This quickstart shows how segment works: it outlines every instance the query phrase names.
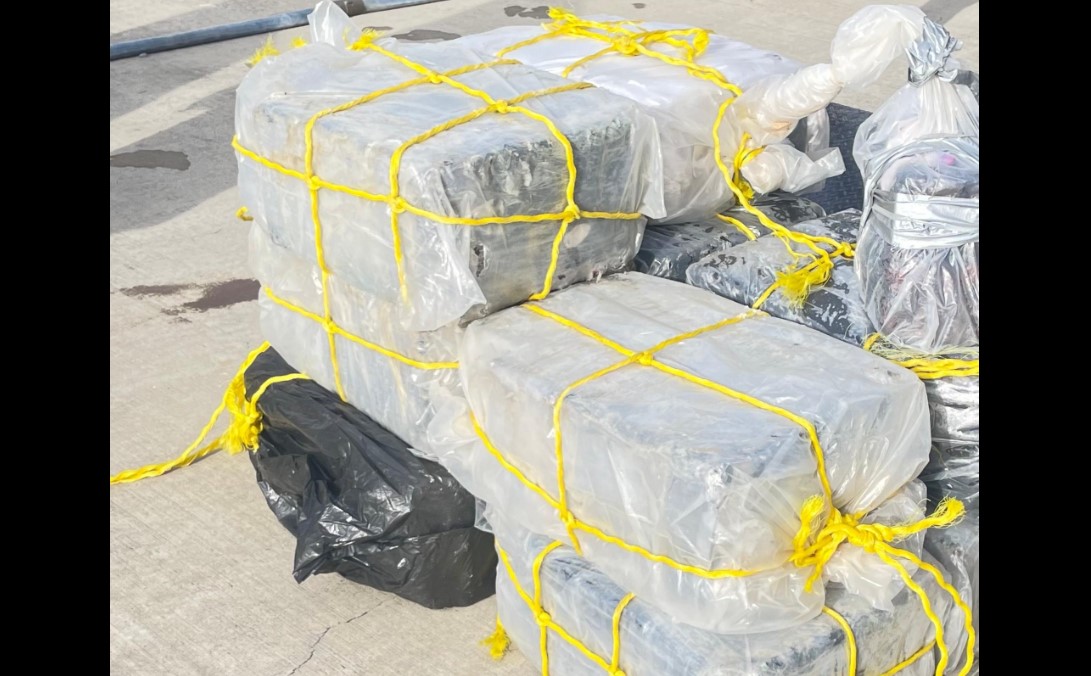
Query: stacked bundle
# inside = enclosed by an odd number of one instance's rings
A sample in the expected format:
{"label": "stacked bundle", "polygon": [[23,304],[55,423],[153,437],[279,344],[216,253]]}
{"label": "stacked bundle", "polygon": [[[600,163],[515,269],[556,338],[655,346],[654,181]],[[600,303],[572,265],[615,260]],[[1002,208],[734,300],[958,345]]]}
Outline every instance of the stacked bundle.
{"label": "stacked bundle", "polygon": [[262,285],[262,330],[273,345],[292,364],[400,436],[424,456],[434,455],[422,433],[431,417],[430,386],[455,381],[453,358],[461,323],[567,285],[625,268],[639,247],[645,214],[662,215],[661,198],[643,189],[659,161],[653,123],[631,101],[512,62],[486,63],[469,50],[442,45],[407,45],[364,39],[352,51],[318,42],[261,62],[239,87],[236,116],[240,190],[254,218],[251,240],[251,264]]}
{"label": "stacked bundle", "polygon": [[[251,262],[263,286],[262,331],[290,363],[360,410],[359,425],[382,425],[420,481],[383,478],[371,491],[347,455],[326,460],[322,442],[300,453],[278,448],[279,421],[267,401],[256,467],[271,507],[302,539],[297,574],[378,554],[378,540],[407,552],[405,539],[463,530],[470,493],[488,504],[500,555],[500,613],[525,651],[569,674],[594,665],[615,673],[691,673],[710,663],[738,670],[778,665],[789,673],[826,673],[842,667],[944,669],[949,646],[961,645],[964,606],[923,553],[925,530],[956,521],[962,508],[946,502],[925,518],[923,486],[914,481],[928,462],[929,412],[923,384],[912,373],[845,343],[688,286],[625,269],[639,248],[645,221],[695,210],[711,216],[736,196],[749,207],[739,170],[746,161],[808,156],[768,137],[760,156],[737,136],[722,156],[718,126],[737,87],[699,61],[723,51],[745,64],[756,50],[714,40],[695,28],[646,26],[636,37],[614,23],[605,26],[609,47],[702,74],[717,94],[699,113],[712,156],[684,160],[706,179],[662,170],[679,159],[670,134],[642,105],[587,82],[567,80],[519,62],[484,58],[461,44],[407,46],[366,34],[349,49],[320,41],[259,64],[239,89],[236,120],[241,192],[253,214]],[[406,523],[346,508],[380,500],[379,494],[415,498]],[[447,561],[406,555],[409,579],[441,581]],[[314,13],[315,38],[341,35],[331,4]],[[372,539],[341,539],[358,525],[336,520],[343,513],[369,523]],[[754,59],[753,78],[790,69],[763,55]],[[647,53],[651,45],[689,53],[682,66]],[[550,32],[511,51],[545,49],[551,39],[586,41]],[[468,579],[481,580],[476,552],[464,552]],[[755,234],[790,232],[762,216]],[[579,65],[600,71],[611,63],[596,53]],[[553,17],[577,33],[595,22]],[[787,137],[795,121],[815,112],[801,110],[792,121],[774,124]],[[434,478],[440,485],[418,495],[417,488]],[[723,164],[736,155],[733,177]]]}

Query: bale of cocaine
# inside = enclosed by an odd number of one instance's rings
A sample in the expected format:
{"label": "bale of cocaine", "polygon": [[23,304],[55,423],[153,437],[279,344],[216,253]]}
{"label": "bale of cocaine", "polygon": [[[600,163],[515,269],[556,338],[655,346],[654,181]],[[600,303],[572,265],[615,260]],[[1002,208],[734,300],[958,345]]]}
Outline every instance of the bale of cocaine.
{"label": "bale of cocaine", "polygon": [[[687,270],[686,282],[750,307],[777,281],[777,274],[795,264],[796,260],[789,252],[787,246],[800,255],[810,252],[803,244],[790,243],[775,237],[763,237],[707,255]],[[760,308],[777,317],[804,325],[836,338],[860,346],[873,331],[866,315],[858,281],[850,259],[836,256],[829,280],[820,286],[813,287],[802,305],[792,303],[780,288],[773,291]],[[840,212],[788,226],[789,230],[855,244],[860,225],[860,210],[848,209]]]}
{"label": "bale of cocaine", "polygon": [[[629,676],[687,676],[773,674],[785,676],[825,676],[848,673],[847,637],[835,619],[823,613],[792,627],[776,631],[734,635],[704,631],[683,621],[676,621],[638,594],[621,612],[619,625],[618,668]],[[586,558],[580,557],[567,545],[547,553],[540,568],[541,604],[552,620],[609,664],[614,650],[612,631],[614,612],[628,591]],[[923,611],[920,598],[902,584],[887,609],[876,609],[867,599],[831,583],[826,595],[826,605],[841,615],[851,626],[857,645],[857,673],[882,673],[912,656],[932,640],[935,630]],[[551,540],[522,529],[500,510],[490,508],[486,513],[503,554],[497,575],[497,606],[501,623],[520,650],[537,669],[541,667],[540,627],[530,606],[519,590],[533,598],[532,564]],[[603,669],[551,629],[545,641],[550,673],[570,676],[602,674]],[[951,612],[953,604],[927,572],[918,569],[913,578],[928,595],[936,615],[953,628],[962,616]],[[935,654],[929,650],[899,673],[925,676],[934,673]],[[935,565],[935,560],[925,554],[925,560]],[[916,492],[924,494],[918,483]]]}
{"label": "bale of cocaine", "polygon": [[[662,197],[653,192],[661,165],[654,121],[633,102],[595,87],[534,96],[518,104],[551,120],[567,141],[563,143],[543,122],[515,112],[490,112],[424,139],[424,135],[457,118],[486,107],[486,102],[445,83],[424,82],[321,117],[319,113],[422,76],[375,49],[356,51],[317,42],[264,60],[251,71],[237,90],[236,109],[240,194],[255,219],[277,244],[316,260],[314,200],[327,269],[363,292],[400,308],[397,318],[405,330],[431,331],[459,319],[466,321],[522,301],[543,288],[561,219],[534,222],[520,218],[565,212],[568,174],[565,143],[570,144],[576,170],[574,201],[582,211],[662,216]],[[571,223],[559,249],[552,287],[558,288],[626,267],[639,246],[644,218],[578,218]],[[524,65],[507,63],[452,76],[454,80],[502,102],[572,82]],[[404,44],[384,38],[379,45],[437,73],[482,63],[482,55],[450,44]],[[442,223],[407,206],[452,219],[513,218],[512,222],[475,225]],[[320,181],[313,195],[307,182],[308,126],[313,121],[313,171]],[[395,213],[407,297],[403,299],[395,253],[391,210]],[[403,202],[389,204],[345,192],[345,187],[379,196],[397,195]],[[258,155],[298,174],[289,176],[254,158]],[[398,170],[391,177],[392,158],[404,147]]]}
{"label": "bale of cocaine", "polygon": [[[686,269],[705,256],[746,242],[750,239],[734,225],[715,216],[700,222],[650,225],[646,228],[640,250],[633,261],[633,270],[678,281],[686,281]],[[756,197],[751,204],[775,222],[787,226],[826,215],[821,206],[809,199],[788,193],[779,192]],[[754,235],[765,235],[769,232],[754,215],[737,205],[724,213],[753,231]]]}
{"label": "bale of cocaine", "polygon": [[932,451],[929,463],[920,477],[929,486],[929,503],[936,504],[945,497],[954,497],[962,501],[968,509],[976,509],[978,505],[979,461],[979,427],[980,405],[979,382],[977,376],[932,379],[925,382],[932,424]]}
{"label": "bale of cocaine", "polygon": [[[749,577],[703,578],[646,558],[580,530],[583,555],[611,577],[672,616],[713,631],[734,633],[783,628],[815,616],[822,606],[822,590],[802,590],[810,569],[784,565],[800,525],[799,508],[809,497],[822,494],[814,450],[804,427],[782,415],[636,362],[572,389],[564,400],[560,420],[566,501],[574,517],[626,542],[684,564],[706,568],[771,569]],[[747,308],[689,286],[631,271],[555,293],[540,303],[511,309],[471,324],[463,338],[458,357],[466,401],[454,395],[445,402],[429,436],[443,463],[478,497],[501,506],[524,527],[557,539],[569,537],[554,508],[514,476],[473,433],[470,411],[498,453],[551,496],[558,498],[558,456],[553,415],[558,396],[572,384],[628,356],[533,310],[557,313],[637,353],[674,336],[745,315]],[[919,473],[927,461],[929,433],[923,385],[910,371],[806,328],[759,314],[669,345],[653,358],[792,413],[816,425],[836,506],[848,513],[871,511]]]}
{"label": "bale of cocaine", "polygon": [[[263,418],[257,452],[250,454],[262,493],[278,520],[296,537],[293,575],[299,583],[312,575],[335,572],[350,580],[391,593],[429,608],[468,606],[493,594],[497,559],[492,536],[476,528],[476,500],[439,464],[413,456],[405,442],[356,409],[310,380],[294,380],[272,384],[257,403]],[[249,397],[269,378],[297,372],[271,348],[257,357],[244,376]]]}

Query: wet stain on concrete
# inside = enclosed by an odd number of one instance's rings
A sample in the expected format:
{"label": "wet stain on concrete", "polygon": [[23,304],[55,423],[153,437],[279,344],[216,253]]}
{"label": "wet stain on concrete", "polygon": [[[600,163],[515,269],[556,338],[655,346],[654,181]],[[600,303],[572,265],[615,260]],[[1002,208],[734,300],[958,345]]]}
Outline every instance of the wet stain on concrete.
{"label": "wet stain on concrete", "polygon": [[169,285],[156,285],[128,287],[120,290],[122,294],[132,297],[163,296],[168,295],[173,295],[181,291],[196,288],[195,284],[173,284]]}
{"label": "wet stain on concrete", "polygon": [[459,34],[444,32],[445,31],[422,29],[415,29],[406,33],[398,34],[391,36],[397,39],[412,41],[447,40],[455,39],[461,37]]}
{"label": "wet stain on concrete", "polygon": [[240,303],[256,300],[260,289],[260,283],[253,279],[237,279],[206,286],[200,299],[185,303],[181,307],[199,312],[203,312],[207,310],[223,308]]}
{"label": "wet stain on concrete", "polygon": [[146,149],[110,155],[110,167],[161,168],[183,171],[188,169],[191,163],[185,153],[178,151],[150,150]]}
{"label": "wet stain on concrete", "polygon": [[509,17],[517,16],[527,18],[548,19],[549,6],[539,6],[529,9],[519,5],[512,5],[504,8],[504,12]]}
{"label": "wet stain on concrete", "polygon": [[240,303],[256,300],[260,289],[260,283],[253,279],[236,279],[212,284],[177,284],[136,286],[120,289],[123,295],[142,298],[168,296],[195,289],[201,289],[202,293],[198,299],[173,307],[161,309],[162,313],[171,316],[175,316],[188,312],[204,312],[211,309],[225,308]]}
{"label": "wet stain on concrete", "polygon": [[642,9],[646,7],[646,3],[635,2],[637,3],[632,3],[633,7],[638,9]]}

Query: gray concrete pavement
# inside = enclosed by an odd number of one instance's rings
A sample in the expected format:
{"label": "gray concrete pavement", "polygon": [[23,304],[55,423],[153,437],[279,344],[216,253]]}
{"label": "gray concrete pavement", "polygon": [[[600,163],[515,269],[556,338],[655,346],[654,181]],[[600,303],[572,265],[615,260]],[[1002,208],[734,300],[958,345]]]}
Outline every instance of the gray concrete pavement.
{"label": "gray concrete pavement", "polygon": [[[234,89],[248,70],[244,62],[265,38],[255,37],[111,62],[111,207],[110,238],[111,409],[110,472],[169,459],[185,448],[204,424],[241,360],[260,340],[254,287],[246,262],[246,224],[236,220],[235,160],[229,144],[233,129]],[[266,507],[246,458],[220,455],[166,476],[111,488],[111,669],[116,674],[525,674],[533,672],[517,651],[493,663],[478,643],[491,629],[496,606],[492,598],[466,609],[431,611],[327,574],[297,585],[290,575],[293,542]],[[809,63],[828,61],[828,44],[839,22],[868,2],[857,0],[646,0],[642,3],[587,0],[561,3],[580,13],[595,12],[696,24]],[[111,0],[111,42],[301,9],[309,0],[217,0],[210,2]],[[356,25],[382,27],[418,39],[542,21],[538,4],[515,5],[511,0],[451,0],[355,18]],[[961,58],[972,69],[978,66],[978,5],[964,0],[930,0],[918,3],[966,43]],[[900,85],[905,71],[893,68],[875,87],[839,97],[838,102],[871,109]],[[305,29],[294,29],[274,36],[282,46]]]}

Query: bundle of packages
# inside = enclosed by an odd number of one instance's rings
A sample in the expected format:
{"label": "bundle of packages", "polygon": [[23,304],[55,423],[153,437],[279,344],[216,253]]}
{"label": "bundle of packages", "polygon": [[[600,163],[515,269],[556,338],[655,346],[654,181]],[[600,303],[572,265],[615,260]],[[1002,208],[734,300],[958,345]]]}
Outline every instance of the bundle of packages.
{"label": "bundle of packages", "polygon": [[[823,607],[823,587],[807,583],[816,566],[789,562],[809,538],[799,532],[842,514],[868,514],[919,473],[928,459],[928,417],[923,385],[912,373],[855,347],[682,284],[629,271],[479,320],[467,328],[458,353],[464,395],[446,398],[429,435],[443,462],[468,489],[535,533],[577,541],[584,556],[618,583],[677,619],[713,632],[738,633],[782,629],[814,617]],[[899,578],[892,568],[880,566],[872,593],[885,594]],[[839,550],[821,571],[832,576],[845,552]]]}
{"label": "bundle of packages", "polygon": [[[834,674],[879,673],[908,662],[900,673],[924,675],[935,672],[934,629],[919,600],[905,585],[883,608],[876,608],[865,598],[833,583],[827,592],[825,612],[788,629],[736,635],[705,631],[671,618],[639,595],[634,597],[587,559],[579,556],[570,548],[520,528],[503,509],[490,508],[487,513],[501,557],[497,575],[498,616],[507,633],[531,663],[545,673],[565,675],[611,673],[654,676],[780,674],[787,676],[828,676]],[[950,598],[940,590],[933,575],[919,568],[912,578],[931,599],[931,609],[956,637],[960,631]],[[923,489],[916,481],[903,488],[882,510],[890,523],[917,517]],[[855,643],[855,655],[850,657],[849,640]],[[935,566],[935,560],[925,554],[924,561]],[[921,542],[908,545],[920,553]],[[851,631],[851,638],[839,620],[843,619]]]}
{"label": "bundle of packages", "polygon": [[[346,401],[407,442],[421,456],[435,459],[424,431],[435,414],[428,389],[437,383],[457,384],[456,349],[462,329],[453,323],[431,332],[414,332],[401,329],[397,322],[398,308],[344,282],[340,275],[327,275],[323,294],[322,274],[312,257],[302,257],[275,243],[266,230],[255,223],[251,226],[249,259],[252,271],[264,288],[259,297],[261,334],[294,366],[330,391],[341,394]],[[342,332],[331,336],[321,322],[325,299]],[[336,369],[331,356],[337,357]]]}
{"label": "bundle of packages", "polygon": [[[778,283],[784,271],[810,252],[804,245],[771,237],[761,237],[708,255],[689,267],[686,274],[686,282],[747,306],[758,307],[774,316],[804,325],[836,338],[860,346],[873,331],[865,313],[852,260],[843,257],[835,258],[829,279],[820,286],[812,288],[802,302],[788,296],[786,289]],[[790,225],[787,229],[834,242],[855,243],[860,223],[860,210],[849,209],[834,214]],[[829,245],[819,241],[817,245],[829,249]]]}
{"label": "bundle of packages", "polygon": [[[593,16],[582,19],[556,7],[550,10],[551,22],[538,26],[509,26],[455,40],[483,52],[516,60],[559,75],[591,83],[639,103],[656,121],[663,155],[662,188],[666,211],[664,222],[676,223],[708,219],[736,202],[718,165],[716,150],[729,166],[740,147],[741,134],[725,132],[722,139],[716,139],[724,106],[743,90],[769,77],[795,73],[801,65],[782,56],[691,26],[645,21],[621,21],[617,17]],[[796,193],[844,170],[841,154],[829,148],[829,124],[824,110],[820,105],[790,125],[768,152],[755,158],[747,168],[747,176],[762,193],[781,188]]]}
{"label": "bundle of packages", "polygon": [[[264,498],[280,522],[296,537],[293,576],[300,582],[314,574],[335,572],[356,582],[387,591],[432,609],[472,604],[493,594],[497,559],[491,536],[475,527],[476,501],[441,465],[414,456],[402,440],[309,379],[272,382],[260,396],[262,421],[257,452],[250,454]],[[244,372],[249,397],[271,379],[297,372],[275,352],[267,349]]]}
{"label": "bundle of packages", "polygon": [[978,101],[972,88],[958,80],[958,65],[950,55],[962,45],[942,27],[926,19],[924,34],[909,50],[910,81],[859,127],[853,154],[865,180],[864,215],[855,259],[867,313],[878,331],[893,344],[930,354],[978,345],[978,238],[979,168]]}
{"label": "bundle of packages", "polygon": [[[432,331],[459,319],[467,321],[539,294],[626,267],[638,248],[646,215],[663,216],[662,197],[646,187],[659,185],[660,159],[654,121],[630,100],[517,63],[489,61],[468,48],[450,44],[404,44],[366,34],[351,48],[319,41],[261,61],[240,84],[235,104],[240,194],[255,220],[275,241],[375,299],[396,306],[394,317],[406,331]],[[323,2],[311,16],[314,37],[328,39],[340,20],[352,24],[332,3]]]}
{"label": "bundle of packages", "polygon": [[[687,268],[706,255],[749,241],[754,236],[763,236],[770,231],[752,214],[743,208],[736,206],[722,214],[727,218],[714,217],[699,222],[651,225],[646,229],[641,247],[633,261],[633,270],[678,281],[685,281]],[[789,193],[777,192],[756,197],[751,204],[775,222],[786,226],[825,215],[823,208],[812,200]],[[745,234],[744,228],[750,230],[752,236]]]}

